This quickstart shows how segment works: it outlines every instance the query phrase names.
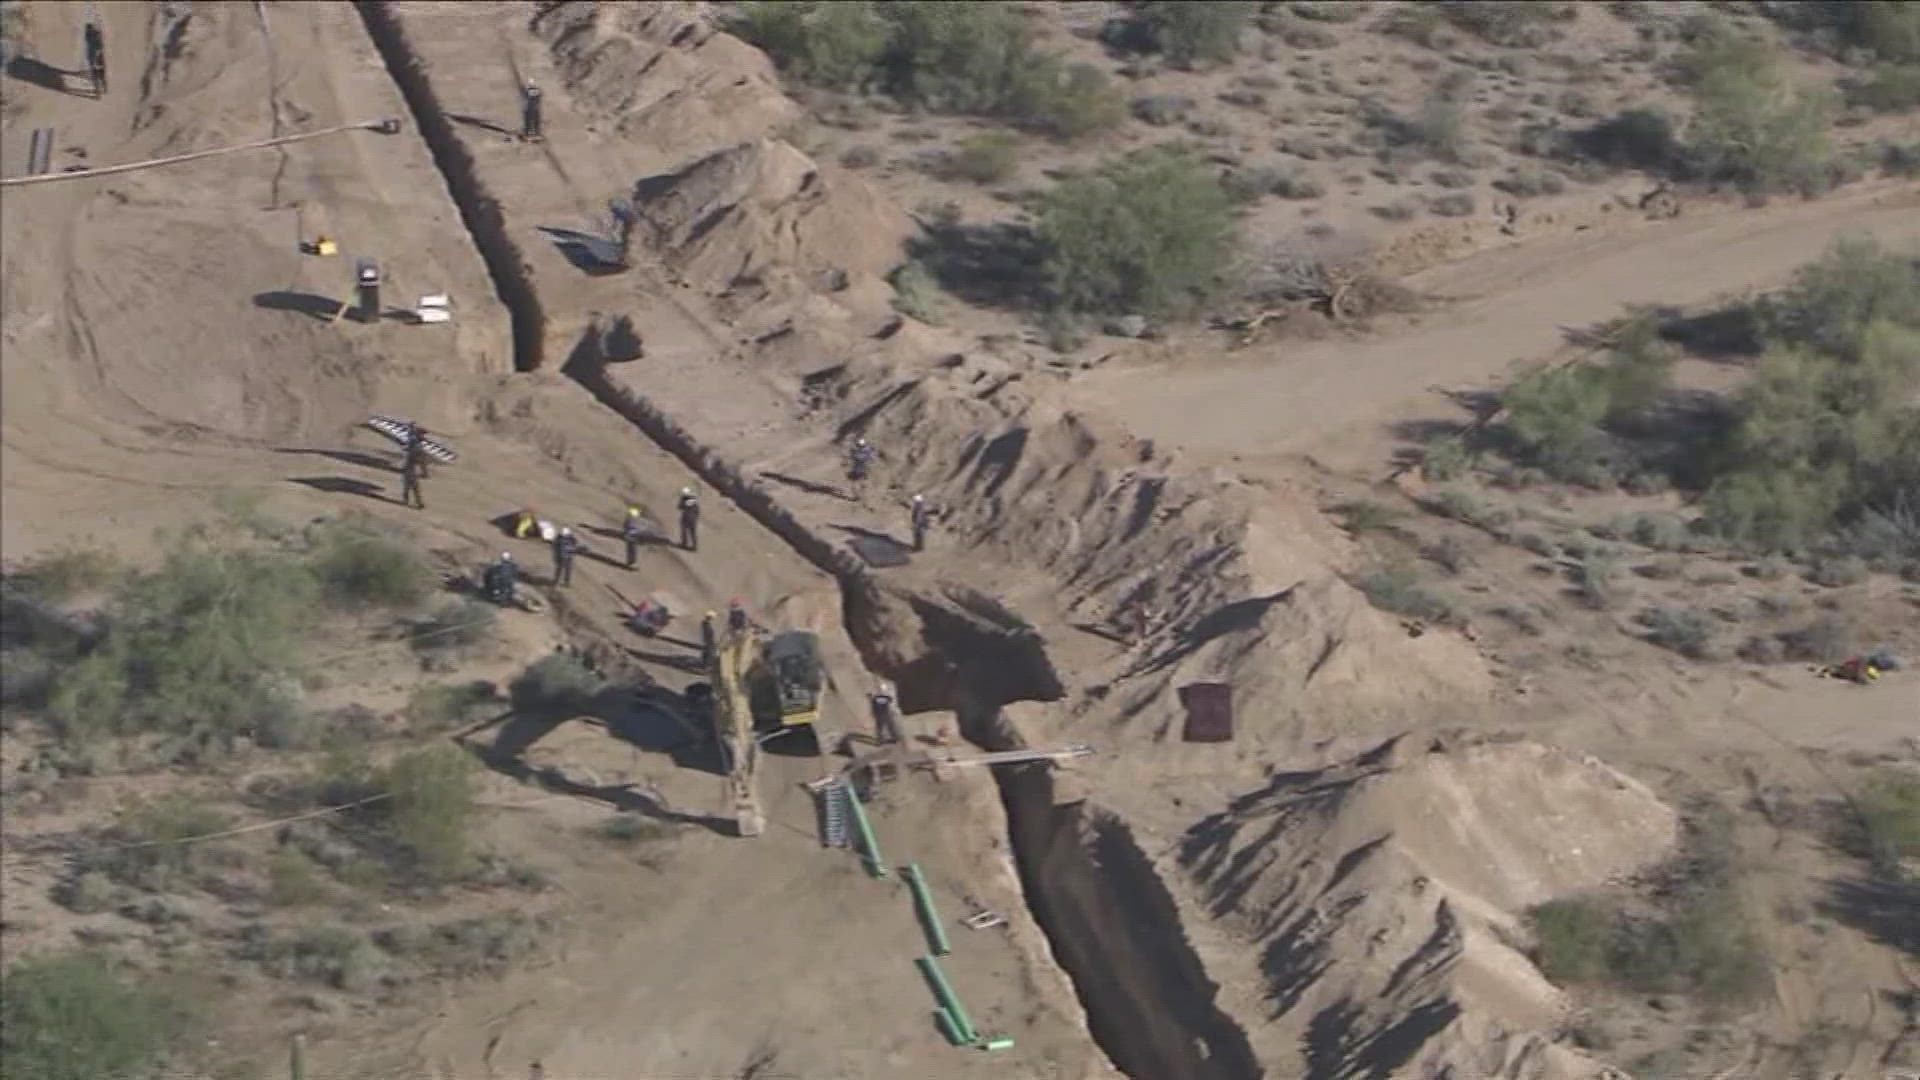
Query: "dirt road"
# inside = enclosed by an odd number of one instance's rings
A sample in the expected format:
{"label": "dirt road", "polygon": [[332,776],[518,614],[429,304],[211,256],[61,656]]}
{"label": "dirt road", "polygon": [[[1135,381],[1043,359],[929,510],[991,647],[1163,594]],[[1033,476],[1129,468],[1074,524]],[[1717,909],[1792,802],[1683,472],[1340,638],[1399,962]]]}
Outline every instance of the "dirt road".
{"label": "dirt road", "polygon": [[1777,283],[1839,236],[1865,233],[1892,245],[1920,240],[1920,189],[1870,185],[1823,201],[1785,203],[1758,210],[1727,210],[1607,232],[1581,233],[1499,250],[1417,276],[1410,284],[1426,292],[1464,300],[1404,330],[1363,341],[1284,342],[1240,354],[1229,364],[1177,370],[1161,364],[1099,368],[1081,384],[1086,401],[1111,412],[1144,436],[1195,449],[1261,454],[1298,452],[1354,425],[1382,421],[1405,401],[1422,397],[1432,385],[1451,387],[1487,380],[1517,361],[1547,355],[1564,342],[1564,333],[1615,316],[1629,303],[1698,304],[1718,295]]}

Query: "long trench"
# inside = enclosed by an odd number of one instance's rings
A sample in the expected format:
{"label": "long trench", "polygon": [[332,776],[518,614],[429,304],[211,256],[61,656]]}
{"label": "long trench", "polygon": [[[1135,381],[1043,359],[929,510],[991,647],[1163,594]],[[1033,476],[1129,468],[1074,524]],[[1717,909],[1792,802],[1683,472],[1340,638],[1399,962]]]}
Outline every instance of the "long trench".
{"label": "long trench", "polygon": [[[1215,1005],[1216,991],[1185,935],[1171,895],[1123,820],[1088,800],[1062,800],[1050,770],[1012,765],[994,768],[1027,905],[1077,992],[1092,1037],[1118,1069],[1136,1080],[1256,1080],[1264,1075],[1242,1028]],[[904,711],[953,711],[967,740],[987,750],[1017,749],[1026,744],[1004,708],[1017,702],[1058,700],[1066,693],[1040,636],[1010,612],[984,617],[941,598],[910,595],[880,583],[856,557],[816,534],[782,505],[766,486],[725,461],[654,403],[607,378],[600,334],[590,329],[566,359],[562,370],[809,562],[834,576],[841,586],[844,626],[871,671],[896,683]],[[386,0],[360,0],[355,7],[417,125],[511,319],[516,371],[541,369],[547,320],[531,271],[508,231],[504,217],[434,93],[429,74]],[[897,621],[878,617],[883,610],[913,613],[923,644],[909,657],[897,652]]]}

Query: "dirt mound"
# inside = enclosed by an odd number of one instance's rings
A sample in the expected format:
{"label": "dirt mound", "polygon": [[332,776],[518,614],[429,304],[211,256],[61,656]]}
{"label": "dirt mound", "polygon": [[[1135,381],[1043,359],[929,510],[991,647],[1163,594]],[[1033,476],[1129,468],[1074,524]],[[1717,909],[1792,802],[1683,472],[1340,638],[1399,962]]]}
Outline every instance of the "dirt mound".
{"label": "dirt mound", "polygon": [[800,115],[799,106],[784,94],[767,56],[730,35],[716,32],[693,4],[570,4],[554,7],[534,20],[534,31],[546,42],[575,108],[610,125],[631,144],[655,148],[668,169],[777,129]]}
{"label": "dirt mound", "polygon": [[881,275],[901,261],[903,245],[912,228],[911,220],[852,174],[819,165],[787,143],[764,137],[711,155],[680,172],[642,181],[635,198],[644,228],[650,228],[659,247],[683,276],[705,288],[720,289],[752,279],[770,288],[776,279],[799,278],[816,286],[827,273]]}
{"label": "dirt mound", "polygon": [[1596,760],[1525,742],[1416,746],[1401,739],[1329,770],[1283,775],[1190,831],[1179,858],[1210,917],[1205,933],[1227,938],[1206,951],[1217,968],[1247,967],[1244,977],[1223,980],[1254,1000],[1228,1003],[1235,1015],[1274,1017],[1253,1033],[1262,1061],[1284,1075],[1439,1075],[1563,1077],[1596,1075],[1602,1067],[1548,1040],[1545,1034],[1564,1009],[1560,995],[1519,952],[1522,912],[1541,901],[1598,885],[1656,860],[1676,839],[1676,815],[1646,788]]}

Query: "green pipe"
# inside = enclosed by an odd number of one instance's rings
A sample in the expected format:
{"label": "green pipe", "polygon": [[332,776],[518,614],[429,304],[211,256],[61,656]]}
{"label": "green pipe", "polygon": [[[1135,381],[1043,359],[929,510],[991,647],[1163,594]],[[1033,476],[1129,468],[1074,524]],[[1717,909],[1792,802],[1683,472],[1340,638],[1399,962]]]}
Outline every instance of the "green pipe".
{"label": "green pipe", "polygon": [[978,1043],[980,1049],[987,1051],[995,1051],[1009,1049],[1014,1046],[1014,1039],[1005,1037],[983,1040]]}
{"label": "green pipe", "polygon": [[915,959],[943,1008],[950,1012],[964,1037],[963,1042],[973,1042],[979,1039],[969,1017],[948,983],[935,958],[931,956],[921,956]]}
{"label": "green pipe", "polygon": [[949,1009],[942,1007],[935,1012],[937,1023],[942,1033],[949,1041],[951,1045],[957,1046],[966,1045],[969,1041],[963,1035],[958,1022]]}
{"label": "green pipe", "polygon": [[871,876],[878,878],[887,876],[888,869],[880,852],[870,822],[856,792],[849,783],[846,787],[846,797],[864,852],[865,861]]}
{"label": "green pipe", "polygon": [[918,913],[935,956],[944,956],[950,953],[950,942],[937,914],[926,881],[916,863],[909,863],[901,869],[902,876],[908,883],[913,893]]}
{"label": "green pipe", "polygon": [[305,1080],[306,1074],[304,1059],[304,1034],[295,1034],[291,1039],[290,1060],[290,1070],[291,1080]]}

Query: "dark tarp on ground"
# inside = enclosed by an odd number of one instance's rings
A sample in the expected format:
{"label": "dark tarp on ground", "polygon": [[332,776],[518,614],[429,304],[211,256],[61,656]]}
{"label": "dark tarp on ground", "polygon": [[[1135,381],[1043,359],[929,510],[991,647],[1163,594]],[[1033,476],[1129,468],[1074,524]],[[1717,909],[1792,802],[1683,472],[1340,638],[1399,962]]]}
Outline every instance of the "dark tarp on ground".
{"label": "dark tarp on ground", "polygon": [[1233,737],[1232,699],[1230,685],[1222,683],[1193,683],[1179,688],[1178,693],[1187,713],[1183,736],[1186,742],[1229,742]]}
{"label": "dark tarp on ground", "polygon": [[910,560],[910,549],[906,546],[883,536],[873,535],[857,535],[846,542],[868,565],[881,568],[907,565]]}

